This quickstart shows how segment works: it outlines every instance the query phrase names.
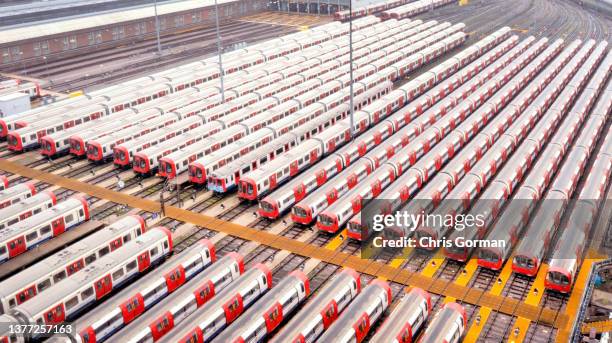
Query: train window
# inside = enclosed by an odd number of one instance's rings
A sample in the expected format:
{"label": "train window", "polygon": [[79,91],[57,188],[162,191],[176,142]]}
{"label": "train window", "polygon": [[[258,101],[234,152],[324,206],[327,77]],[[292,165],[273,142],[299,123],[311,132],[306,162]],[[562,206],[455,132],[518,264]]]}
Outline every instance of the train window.
{"label": "train window", "polygon": [[26,241],[30,242],[34,240],[38,237],[38,235],[37,231],[34,231],[26,235]]}
{"label": "train window", "polygon": [[45,279],[37,285],[37,288],[39,292],[40,292],[50,287],[51,286],[51,282],[50,279]]}
{"label": "train window", "polygon": [[83,300],[93,295],[93,289],[94,288],[90,287],[86,289],[81,293],[81,299]]}
{"label": "train window", "polygon": [[138,236],[142,234],[141,228],[138,228],[137,230],[137,234]]}
{"label": "train window", "polygon": [[164,244],[163,242],[164,249],[168,249],[168,241],[164,241]]}
{"label": "train window", "polygon": [[61,271],[53,276],[53,280],[55,284],[56,283],[66,278],[66,273],[65,271]]}
{"label": "train window", "polygon": [[97,255],[94,254],[90,255],[85,258],[85,262],[88,264],[89,264],[95,261],[96,260],[96,256]]}
{"label": "train window", "polygon": [[37,208],[33,210],[33,214],[37,214],[41,212],[42,210],[41,208]]}
{"label": "train window", "polygon": [[44,235],[50,232],[51,230],[51,229],[50,225],[47,225],[40,229],[41,236],[42,235]]}
{"label": "train window", "polygon": [[135,260],[127,264],[126,269],[126,271],[129,273],[130,272],[137,267],[137,263]]}
{"label": "train window", "polygon": [[159,251],[157,247],[154,248],[149,251],[150,252],[150,256],[155,256],[157,255]]}
{"label": "train window", "polygon": [[6,252],[6,248],[5,246],[1,246],[0,249],[0,255],[4,255]]}
{"label": "train window", "polygon": [[73,221],[74,220],[74,216],[71,214],[69,214],[66,218],[66,222],[69,223]]}
{"label": "train window", "polygon": [[15,299],[10,299],[9,302],[9,308],[15,307],[16,306],[16,302]]}
{"label": "train window", "polygon": [[106,247],[105,247],[99,250],[99,256],[101,257],[109,253],[110,249],[108,246]]}
{"label": "train window", "polygon": [[78,297],[74,296],[76,297],[74,297],[70,299],[66,302],[66,310],[68,311],[72,308],[78,304]]}
{"label": "train window", "polygon": [[13,219],[9,221],[8,220],[7,226],[10,226],[18,222],[19,220],[19,218],[15,218]]}
{"label": "train window", "polygon": [[262,282],[265,286],[267,284],[267,280],[266,280],[265,276],[262,275]]}
{"label": "train window", "polygon": [[122,277],[124,275],[124,271],[123,268],[120,268],[112,274],[112,277],[115,281]]}

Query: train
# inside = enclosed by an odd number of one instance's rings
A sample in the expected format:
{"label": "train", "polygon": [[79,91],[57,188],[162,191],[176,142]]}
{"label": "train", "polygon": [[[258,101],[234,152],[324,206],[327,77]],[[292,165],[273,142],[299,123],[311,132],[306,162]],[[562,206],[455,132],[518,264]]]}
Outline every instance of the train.
{"label": "train", "polygon": [[119,219],[113,223],[94,233],[27,268],[21,272],[15,274],[0,283],[0,313],[6,313],[12,308],[40,294],[57,283],[70,277],[80,270],[109,253],[119,248],[128,242],[143,234],[146,230],[144,219],[140,216],[130,215]]}
{"label": "train", "polygon": [[386,343],[390,342],[397,343],[406,343],[413,342],[422,329],[426,324],[432,312],[431,295],[426,291],[419,288],[413,287],[402,298],[388,317],[373,336],[371,340],[372,343]]}
{"label": "train", "polygon": [[36,187],[32,181],[28,181],[21,183],[17,184],[0,191],[0,209],[6,208],[33,196],[37,193]]}
{"label": "train", "polygon": [[[230,285],[244,273],[244,264],[243,257],[237,253],[231,252],[208,267],[205,273],[200,273],[179,289],[169,295],[115,334],[109,341],[113,342],[120,340],[124,342],[155,342],[160,340],[183,321],[208,302]],[[116,341],[114,337],[120,337]]]}
{"label": "train", "polygon": [[447,303],[436,313],[418,342],[423,343],[437,343],[442,342],[457,343],[462,341],[462,337],[466,330],[467,324],[467,315],[465,309],[460,304],[453,302]]}
{"label": "train", "polygon": [[[124,247],[106,255],[45,292],[45,296],[36,301],[29,301],[12,308],[7,314],[11,319],[6,323],[16,325],[32,325],[39,323],[46,325],[56,325],[73,320],[87,308],[107,297],[110,293],[124,286],[128,281],[161,263],[172,250],[172,233],[167,229],[163,228],[159,230],[151,230],[124,245]],[[43,333],[34,331],[24,334],[26,341],[40,338]]]}
{"label": "train", "polygon": [[102,342],[126,325],[130,325],[135,320],[148,311],[161,300],[185,286],[187,282],[203,271],[208,269],[216,260],[216,252],[214,246],[210,241],[203,239],[158,267],[154,273],[149,273],[108,300],[95,310],[80,317],[76,323],[76,329],[81,342]]}
{"label": "train", "polygon": [[29,198],[20,201],[14,205],[0,210],[0,230],[15,224],[54,206],[57,204],[57,199],[54,193],[50,191],[43,191]]}
{"label": "train", "polygon": [[270,269],[262,264],[257,264],[239,277],[223,290],[216,295],[199,309],[197,313],[190,316],[188,320],[184,321],[173,329],[171,337],[165,336],[157,342],[169,343],[167,342],[182,342],[180,343],[210,341],[223,330],[230,325],[272,288],[272,277]]}
{"label": "train", "polygon": [[[545,190],[550,184],[551,179],[561,162],[572,137],[576,134],[575,123],[583,121],[583,115],[571,116],[548,141],[549,143],[541,154],[539,159],[533,165],[530,172],[525,178],[510,202],[508,209],[503,212],[486,239],[492,240],[505,241],[504,247],[493,247],[478,249],[478,264],[483,267],[494,269],[499,269],[503,263],[509,256],[509,251],[517,244],[518,239],[531,216],[537,208],[538,200],[543,199]],[[570,110],[570,106],[577,95],[573,88],[582,88],[581,84],[587,79],[587,73],[579,72],[582,62],[584,71],[592,70],[602,57],[606,46],[595,47],[595,42],[591,40],[586,42],[567,66],[560,74],[561,79],[557,84],[573,86],[562,91],[554,102],[549,100],[551,112],[564,115]],[[538,261],[534,261],[534,256],[530,255],[524,261],[525,265],[532,263],[528,268],[531,272],[538,266]],[[551,125],[547,130],[552,132],[541,137],[542,143],[554,131]],[[533,254],[539,253],[535,250]]]}
{"label": "train", "polygon": [[227,342],[245,342],[254,340],[259,341],[264,340],[279,327],[279,325],[295,312],[310,294],[310,285],[309,280],[306,274],[299,270],[296,270],[291,272],[285,277],[259,300],[239,318],[237,319],[220,334],[214,338],[212,342],[222,343]]}
{"label": "train", "polygon": [[[522,142],[510,157],[507,151],[506,158],[511,157],[501,168],[496,164],[497,173],[487,186],[478,174],[461,182],[458,186],[465,187],[466,192],[457,190],[453,196],[460,199],[464,209],[471,207],[470,214],[482,216],[484,223],[471,230],[460,232],[453,230],[448,239],[454,241],[458,239],[464,240],[483,239],[489,229],[498,216],[500,209],[508,198],[512,194],[535,160],[550,127],[558,120],[558,116],[543,116],[547,107],[548,99],[553,98],[561,89],[548,86],[574,54],[578,51],[579,43],[574,41],[531,83],[539,86],[525,89],[509,105],[511,110],[524,112],[525,120],[519,121],[506,131],[505,135],[514,139],[516,143]],[[468,259],[473,249],[466,246],[454,245],[443,250],[446,257],[464,262]],[[481,167],[487,170],[491,168],[491,164],[484,162],[478,162],[480,166],[473,165],[472,169],[478,171]],[[484,189],[479,199],[473,204],[477,195]],[[560,42],[556,41],[553,46]]]}
{"label": "train", "polygon": [[415,15],[429,11],[441,6],[454,2],[454,0],[421,0],[409,3],[402,6],[397,7],[388,9],[380,13],[380,17],[384,20],[393,19],[403,19],[411,17]]}
{"label": "train", "polygon": [[284,328],[279,331],[270,341],[276,343],[291,342],[302,343],[315,341],[333,323],[349,304],[361,292],[361,282],[359,276],[353,269],[345,268],[326,283],[323,289],[318,292],[316,296],[312,299],[295,315],[291,318]]}
{"label": "train", "polygon": [[390,305],[392,300],[392,294],[391,289],[387,282],[377,279],[369,283],[355,299],[350,304],[334,323],[321,335],[318,341],[325,342],[337,342],[341,343],[350,342],[362,342],[369,333],[371,329],[383,315]]}
{"label": "train", "polygon": [[60,203],[54,206],[15,224],[7,227],[0,231],[0,262],[4,262],[17,256],[37,246],[45,241],[62,234],[66,231],[90,219],[89,209],[89,205],[84,198],[77,196]]}
{"label": "train", "polygon": [[[420,185],[427,184],[421,193],[431,188],[438,189],[438,184],[430,181],[434,174],[475,136],[480,128],[484,127],[502,105],[494,107],[492,104],[497,98],[501,98],[503,104],[509,101],[513,93],[506,95],[507,88],[514,91],[519,87],[518,81],[504,86],[504,82],[514,75],[544,48],[546,42],[542,41],[533,46],[524,55],[510,63],[505,69],[512,73],[501,72],[474,93],[467,98],[469,108],[464,107],[461,111],[453,111],[451,115],[445,116],[435,123],[404,148],[398,152],[398,158],[394,158],[365,178],[362,182],[320,213],[317,222],[317,226],[320,230],[335,232],[351,218],[361,211],[362,204],[360,199],[367,199],[378,198],[390,201],[398,198],[398,189],[406,187],[414,191],[420,189]],[[499,89],[503,86],[502,90],[486,103],[484,108],[478,108],[479,103],[483,103],[492,92]],[[410,168],[406,168],[403,163],[398,163],[398,159],[410,160]],[[444,189],[450,186],[445,181],[440,187]],[[477,77],[473,82],[477,84],[483,81]],[[528,75],[523,75],[522,78],[528,78]],[[408,192],[408,196],[414,196]]]}
{"label": "train", "polygon": [[[448,89],[454,89],[466,81],[478,70],[484,68],[484,63],[490,60],[491,56],[500,55],[515,45],[519,38],[513,37],[510,41],[480,58],[477,62],[470,64],[469,69],[465,74],[452,77],[447,81],[432,89],[409,105],[401,109],[361,136],[357,137],[353,144],[340,150],[322,162],[322,167],[317,166],[278,191],[260,201],[260,215],[274,218],[285,211],[297,202],[293,207],[291,216],[293,221],[305,224],[312,222],[324,203],[333,203],[337,197],[353,187],[376,168],[376,164],[382,163],[379,156],[386,153],[389,159],[398,151],[398,143],[404,147],[429,125],[436,117],[419,117],[429,106],[430,102],[440,100],[440,94],[445,94]],[[432,110],[439,117],[450,111],[455,102],[444,102],[440,104],[433,105]],[[317,175],[316,182],[312,181],[315,177],[314,173],[318,175],[324,174],[326,178],[337,175],[328,185],[322,185],[326,181],[321,177]],[[460,54],[471,60],[475,57],[471,54],[472,47]],[[376,146],[379,151],[368,153],[368,158],[357,159]],[[388,97],[392,99],[399,95],[392,95],[399,91],[393,91]],[[310,193],[314,194],[305,200],[300,201]],[[433,71],[444,67],[439,65]],[[310,201],[314,201],[312,205],[306,204]],[[527,46],[523,44],[519,51]],[[413,83],[420,83],[415,79]],[[464,93],[462,97],[468,96]],[[467,61],[461,64],[466,65]]]}
{"label": "train", "polygon": [[2,191],[9,187],[9,181],[6,175],[0,175],[0,191]]}

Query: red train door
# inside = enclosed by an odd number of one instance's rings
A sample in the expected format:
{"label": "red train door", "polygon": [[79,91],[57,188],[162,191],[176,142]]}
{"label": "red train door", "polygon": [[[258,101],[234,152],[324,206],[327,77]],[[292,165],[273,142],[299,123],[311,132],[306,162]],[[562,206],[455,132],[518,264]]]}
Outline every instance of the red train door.
{"label": "red train door", "polygon": [[338,310],[337,303],[333,300],[331,300],[329,304],[325,307],[321,313],[323,320],[323,325],[326,330],[337,318],[338,316]]}
{"label": "red train door", "polygon": [[169,293],[172,292],[179,287],[185,282],[185,271],[183,267],[179,265],[173,270],[169,272],[164,276],[166,281],[166,285]]}
{"label": "red train door", "polygon": [[138,262],[139,272],[142,272],[147,269],[150,265],[150,256],[148,251],[145,251],[138,256]]}
{"label": "red train door", "polygon": [[28,300],[36,295],[36,289],[35,285],[33,285],[29,287],[20,292],[15,296],[18,305]]}
{"label": "red train door", "polygon": [[223,307],[226,319],[226,325],[231,323],[242,313],[243,309],[243,300],[240,294],[236,294],[236,295],[223,305]]}
{"label": "red train door", "polygon": [[293,176],[298,173],[299,169],[298,162],[296,161],[292,161],[290,165],[290,175]]}
{"label": "red train door", "polygon": [[52,309],[46,312],[44,316],[46,325],[47,324],[57,324],[62,323],[65,319],[65,315],[64,308],[63,304],[58,305]]}
{"label": "red train door", "polygon": [[30,217],[31,215],[32,217],[32,211],[28,211],[23,213],[19,216],[20,220],[23,220]]}
{"label": "red train door", "polygon": [[110,251],[113,251],[117,249],[122,246],[122,238],[120,237],[110,242]]}
{"label": "red train door", "polygon": [[277,184],[277,181],[276,174],[274,174],[269,177],[270,185],[270,189],[275,188]]}
{"label": "red train door", "polygon": [[361,317],[359,319],[353,326],[354,329],[357,342],[362,342],[369,331],[370,327],[370,322],[367,313],[363,313]]}
{"label": "red train door", "polygon": [[20,236],[20,237],[8,242],[7,247],[8,245],[9,257],[10,258],[12,258],[26,251],[27,249],[25,242],[24,236]]}
{"label": "red train door", "polygon": [[137,294],[120,305],[121,310],[124,321],[124,324],[130,323],[132,321],[137,317],[144,312],[144,300],[141,294]]}
{"label": "red train door", "polygon": [[57,236],[65,232],[65,225],[63,216],[52,221],[51,224],[53,231],[53,235],[56,236]]}
{"label": "red train door", "polygon": [[98,280],[95,284],[96,299],[100,299],[101,298],[107,294],[112,291],[112,282],[111,277],[110,275],[106,275],[106,276]]}
{"label": "red train door", "polygon": [[264,315],[264,318],[267,330],[267,332],[271,332],[275,330],[283,319],[283,309],[280,303],[276,302]]}

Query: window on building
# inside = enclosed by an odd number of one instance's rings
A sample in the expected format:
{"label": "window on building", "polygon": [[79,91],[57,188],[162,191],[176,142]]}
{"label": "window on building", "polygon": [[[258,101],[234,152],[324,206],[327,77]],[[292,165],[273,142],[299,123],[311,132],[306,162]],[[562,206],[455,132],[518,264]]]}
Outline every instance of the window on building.
{"label": "window on building", "polygon": [[112,30],[113,40],[120,40],[124,38],[125,36],[125,30],[124,26],[117,26],[119,27],[114,27]]}
{"label": "window on building", "polygon": [[73,35],[69,36],[63,37],[62,42],[62,50],[67,51],[65,50],[76,49],[77,47],[77,39],[75,35]]}
{"label": "window on building", "polygon": [[146,22],[142,22],[140,23],[136,23],[134,26],[135,35],[142,35],[147,33]]}
{"label": "window on building", "polygon": [[178,15],[180,16],[175,16],[174,19],[175,27],[179,27],[184,26],[184,16],[182,15]]}

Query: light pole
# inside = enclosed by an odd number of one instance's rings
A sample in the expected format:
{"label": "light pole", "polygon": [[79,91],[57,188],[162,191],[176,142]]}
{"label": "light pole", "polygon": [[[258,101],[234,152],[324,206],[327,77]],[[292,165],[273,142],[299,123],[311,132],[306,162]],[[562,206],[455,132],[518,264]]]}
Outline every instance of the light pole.
{"label": "light pole", "polygon": [[353,84],[354,80],[353,69],[353,59],[352,36],[352,0],[349,0],[349,52],[350,74],[350,103],[349,101],[350,109],[350,125],[351,139],[354,139],[354,107]]}
{"label": "light pole", "polygon": [[222,49],[220,32],[219,25],[218,0],[215,0],[215,6],[216,28],[217,41],[218,53],[219,68],[220,76],[221,99],[223,103],[225,102],[224,87],[224,73],[222,61]]}
{"label": "light pole", "polygon": [[160,55],[161,57],[162,52],[161,52],[160,33],[160,29],[158,16],[157,9],[157,0],[155,0],[154,5],[155,19],[156,35],[157,41],[157,45],[158,55]]}

